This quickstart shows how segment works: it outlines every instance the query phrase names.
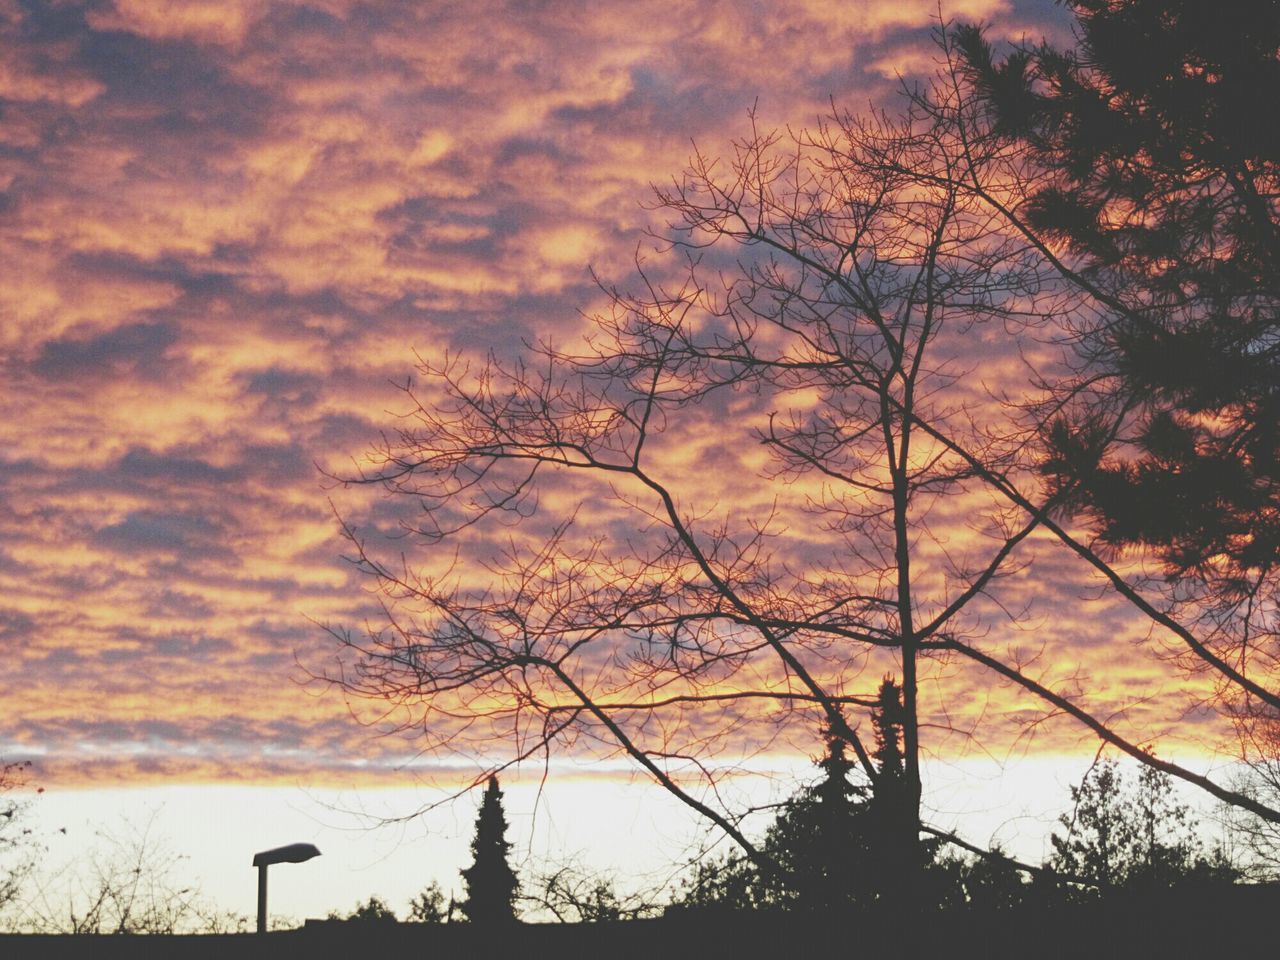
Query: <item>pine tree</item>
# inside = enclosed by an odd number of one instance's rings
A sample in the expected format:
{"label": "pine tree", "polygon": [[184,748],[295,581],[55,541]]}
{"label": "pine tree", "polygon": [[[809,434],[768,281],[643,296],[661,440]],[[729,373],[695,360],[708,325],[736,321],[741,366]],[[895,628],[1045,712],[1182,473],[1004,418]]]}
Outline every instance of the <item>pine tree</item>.
{"label": "pine tree", "polygon": [[868,866],[867,809],[866,788],[849,780],[855,764],[846,757],[846,743],[828,730],[826,738],[827,753],[817,763],[824,776],[789,800],[766,835],[763,850],[782,868],[783,876],[765,885],[764,899],[771,904],[825,913],[841,907],[869,903],[873,897]]}
{"label": "pine tree", "polygon": [[910,895],[931,854],[920,845],[918,825],[907,790],[902,734],[903,709],[900,688],[892,678],[884,678],[878,693],[878,705],[872,710],[877,777],[870,790],[849,780],[855,764],[846,756],[845,742],[827,732],[827,754],[818,764],[825,776],[788,802],[766,838],[765,849],[786,871],[789,891],[775,892],[772,899],[793,902],[797,907],[825,912],[842,907],[904,902]]}
{"label": "pine tree", "polygon": [[827,753],[818,764],[824,777],[788,802],[766,837],[765,850],[786,870],[788,891],[774,891],[769,899],[824,913],[842,907],[902,902],[908,898],[930,855],[919,843],[918,826],[907,791],[902,738],[903,709],[900,688],[892,678],[884,678],[878,693],[878,705],[872,710],[877,778],[870,790],[849,780],[855,765],[846,755],[846,743],[827,731]]}
{"label": "pine tree", "polygon": [[877,788],[887,797],[894,791],[902,789],[905,782],[905,767],[902,746],[902,716],[901,689],[892,678],[886,677],[879,688],[876,707],[872,714],[876,747],[874,754],[879,774],[878,780],[885,785]]}
{"label": "pine tree", "polygon": [[699,862],[693,875],[684,881],[677,902],[681,907],[745,911],[768,910],[803,911],[831,918],[850,908],[916,907],[962,896],[946,865],[932,866],[937,846],[920,842],[918,821],[908,793],[902,738],[903,709],[900,686],[887,677],[879,689],[877,706],[873,708],[875,783],[869,787],[851,778],[857,765],[846,756],[846,742],[826,730],[826,754],[816,762],[823,776],[785,801],[763,840],[762,850],[779,868],[767,875],[744,857],[735,855]]}
{"label": "pine tree", "polygon": [[490,777],[478,813],[475,836],[471,845],[474,861],[471,867],[461,871],[467,890],[467,898],[460,907],[471,923],[491,925],[508,924],[516,919],[514,903],[519,881],[507,860],[511,845],[505,838],[507,824],[502,804],[502,794],[496,777]]}
{"label": "pine tree", "polygon": [[955,34],[975,88],[997,125],[1044,174],[1022,209],[1024,223],[1062,254],[1074,275],[1097,292],[1105,317],[1082,338],[1092,382],[1076,407],[1048,424],[1045,472],[1055,492],[1094,521],[1104,543],[1150,546],[1172,577],[1204,583],[1216,603],[1232,605],[1255,595],[1260,582],[1280,567],[1280,279],[1280,127],[1269,121],[1280,93],[1280,4],[1241,0],[1066,0],[1077,19],[1078,51],[1024,47],[998,63],[977,27],[961,27]]}

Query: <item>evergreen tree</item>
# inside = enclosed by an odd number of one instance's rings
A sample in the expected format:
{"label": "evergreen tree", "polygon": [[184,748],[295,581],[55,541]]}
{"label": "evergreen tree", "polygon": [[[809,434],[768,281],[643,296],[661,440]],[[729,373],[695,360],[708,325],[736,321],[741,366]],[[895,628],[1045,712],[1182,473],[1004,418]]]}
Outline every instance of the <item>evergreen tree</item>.
{"label": "evergreen tree", "polygon": [[514,904],[519,882],[507,859],[511,845],[505,838],[507,826],[502,804],[502,795],[497,778],[490,776],[477,817],[475,836],[471,845],[474,861],[471,867],[461,871],[467,890],[467,896],[461,907],[468,920],[474,923],[493,925],[511,923],[516,919]]}
{"label": "evergreen tree", "polygon": [[936,850],[919,842],[919,825],[908,795],[903,752],[901,689],[893,679],[886,678],[879,689],[877,706],[872,711],[877,779],[871,787],[851,780],[856,765],[846,756],[846,743],[827,729],[825,755],[816,762],[823,776],[786,801],[762,840],[761,849],[780,869],[765,875],[747,859],[734,855],[701,861],[676,898],[678,906],[740,910],[800,910],[830,915],[833,911],[884,904],[900,905],[913,897],[942,898],[946,879],[939,874],[933,886],[921,882]]}
{"label": "evergreen tree", "polygon": [[676,907],[740,911],[797,910],[822,913],[875,901],[874,877],[868,868],[868,789],[849,780],[855,765],[846,757],[844,741],[827,731],[825,755],[816,762],[823,776],[785,801],[760,843],[761,850],[778,868],[767,873],[739,854],[700,860],[675,897]]}
{"label": "evergreen tree", "polygon": [[875,742],[874,756],[878,774],[872,803],[883,812],[898,809],[910,802],[906,799],[905,771],[902,744],[902,716],[901,689],[892,678],[886,677],[882,682],[877,695],[877,706],[872,713]]}
{"label": "evergreen tree", "polygon": [[1270,120],[1280,95],[1280,4],[1239,0],[1067,0],[1077,17],[1079,50],[1063,52],[1045,45],[1020,49],[999,63],[977,27],[962,27],[955,35],[975,87],[997,125],[1044,174],[1019,211],[1028,227],[1059,254],[1067,274],[1095,292],[1101,316],[1081,337],[1087,362],[1076,407],[1048,425],[1046,472],[1056,492],[1093,519],[1103,540],[1116,545],[1146,544],[1163,560],[1170,576],[1205,585],[1214,607],[1253,600],[1280,563],[1280,128]]}
{"label": "evergreen tree", "polygon": [[919,825],[908,792],[902,741],[903,710],[900,686],[887,676],[879,688],[877,706],[872,710],[877,778],[869,788],[849,780],[855,764],[847,758],[843,741],[827,732],[827,753],[818,764],[824,777],[789,800],[766,836],[763,849],[783,868],[782,888],[766,893],[765,901],[825,912],[838,907],[902,904],[923,888],[920,882],[934,851],[919,843]]}
{"label": "evergreen tree", "polygon": [[905,904],[911,897],[932,854],[920,844],[918,818],[907,788],[902,745],[902,712],[901,689],[892,678],[886,677],[878,690],[878,704],[872,713],[876,747],[873,755],[877,765],[877,778],[873,786],[870,802],[869,869],[875,873],[880,898],[894,904]]}
{"label": "evergreen tree", "polygon": [[849,780],[855,764],[846,757],[845,742],[828,731],[826,739],[827,753],[817,763],[823,774],[820,780],[787,801],[765,838],[762,849],[782,868],[781,876],[765,883],[765,902],[797,908],[825,912],[840,907],[870,903],[874,896],[873,878],[868,869],[868,839],[867,788]]}

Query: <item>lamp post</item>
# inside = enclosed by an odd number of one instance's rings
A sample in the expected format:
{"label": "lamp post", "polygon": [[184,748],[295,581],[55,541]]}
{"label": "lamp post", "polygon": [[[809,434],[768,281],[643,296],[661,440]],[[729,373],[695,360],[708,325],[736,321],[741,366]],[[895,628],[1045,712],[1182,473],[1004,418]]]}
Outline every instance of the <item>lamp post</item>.
{"label": "lamp post", "polygon": [[301,863],[320,855],[320,851],[314,845],[306,843],[295,843],[255,854],[252,863],[258,870],[258,892],[257,933],[266,933],[267,903],[267,868],[273,863]]}

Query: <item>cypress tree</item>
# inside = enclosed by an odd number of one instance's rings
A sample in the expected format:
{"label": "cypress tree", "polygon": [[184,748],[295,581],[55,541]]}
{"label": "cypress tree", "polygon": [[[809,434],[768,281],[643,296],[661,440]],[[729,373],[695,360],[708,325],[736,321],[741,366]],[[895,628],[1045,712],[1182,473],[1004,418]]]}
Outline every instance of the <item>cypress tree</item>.
{"label": "cypress tree", "polygon": [[502,795],[497,778],[492,776],[488,780],[476,822],[476,833],[471,845],[474,861],[471,867],[461,871],[467,890],[467,898],[460,907],[470,922],[479,924],[496,925],[513,923],[516,919],[514,903],[519,881],[507,860],[511,845],[505,838],[507,824],[502,804]]}
{"label": "cypress tree", "polygon": [[870,801],[870,810],[873,833],[869,840],[881,900],[893,906],[905,906],[925,865],[926,854],[919,841],[919,824],[908,796],[902,747],[902,708],[900,688],[892,678],[885,677],[878,692],[878,704],[872,714],[876,745],[873,755],[879,770]]}

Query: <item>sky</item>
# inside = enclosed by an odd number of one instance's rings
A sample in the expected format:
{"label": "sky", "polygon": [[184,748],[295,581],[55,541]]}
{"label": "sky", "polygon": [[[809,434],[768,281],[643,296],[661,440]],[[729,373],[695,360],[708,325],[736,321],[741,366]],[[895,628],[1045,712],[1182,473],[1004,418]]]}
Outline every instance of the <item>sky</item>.
{"label": "sky", "polygon": [[[377,491],[334,485],[395,423],[416,358],[513,350],[524,338],[577,336],[602,295],[588,272],[625,284],[654,217],[651,187],[681,172],[695,144],[715,154],[747,129],[749,109],[763,126],[811,127],[831,106],[893,105],[901,83],[934,71],[934,1],[484,3],[225,0],[0,0],[0,636],[8,666],[0,677],[0,758],[33,760],[45,820],[88,836],[96,824],[159,801],[168,831],[196,859],[320,836],[365,864],[353,882],[339,871],[287,910],[312,915],[405,882],[387,840],[337,839],[327,808],[413,810],[475,774],[480,762],[418,755],[413,739],[380,736],[367,708],[310,679],[335,653],[323,623],[359,626],[370,609],[369,584],[346,560],[338,522],[378,523]],[[1140,738],[1160,735],[1144,704],[1185,693],[1148,642],[1146,625],[1120,616],[1087,578],[1068,572],[1039,598],[1031,623],[1071,633],[1075,651],[1058,672],[1089,674],[1103,708],[1125,706]],[[539,768],[517,789],[517,821],[551,809],[541,849],[599,850],[611,842],[584,826],[618,783],[664,807],[624,772],[565,758],[537,808]],[[1061,9],[1043,1],[963,0],[941,6],[944,17],[988,22],[993,38],[1071,38]],[[1091,754],[1089,740],[1054,727],[964,756],[954,744],[936,751],[937,766]],[[459,868],[473,806],[398,834],[409,858],[434,836],[440,877]],[[969,682],[956,711],[1025,722],[1024,708]],[[773,772],[802,769],[810,756],[792,746],[760,761]],[[209,811],[247,811],[208,827]],[[666,837],[674,849],[689,837],[683,826]]]}

